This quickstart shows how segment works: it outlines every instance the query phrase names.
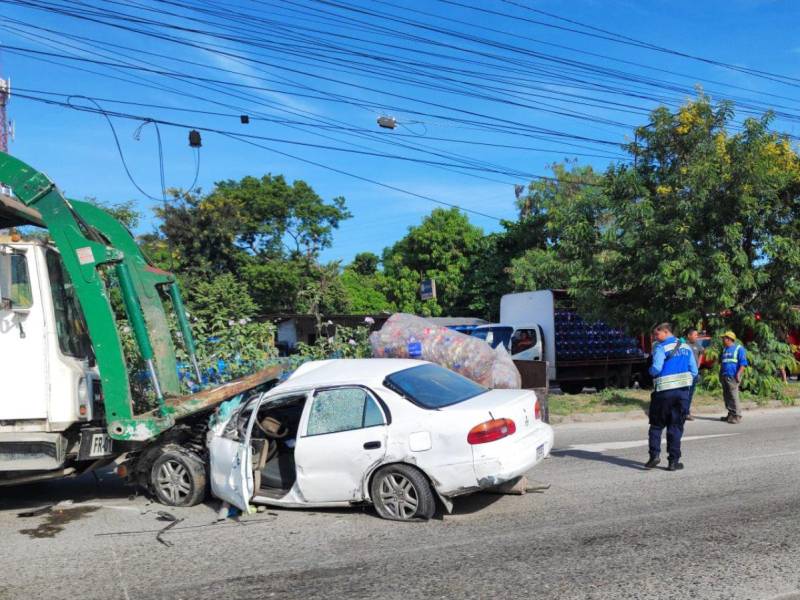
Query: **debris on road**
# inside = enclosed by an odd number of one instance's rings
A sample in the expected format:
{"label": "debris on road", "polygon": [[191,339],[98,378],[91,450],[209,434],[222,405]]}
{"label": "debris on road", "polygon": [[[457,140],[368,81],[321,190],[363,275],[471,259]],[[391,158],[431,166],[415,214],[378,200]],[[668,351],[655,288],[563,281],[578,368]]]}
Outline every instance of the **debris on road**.
{"label": "debris on road", "polygon": [[160,520],[167,520],[171,521],[156,534],[156,540],[165,546],[170,547],[174,545],[174,543],[162,537],[166,532],[185,520],[182,518],[177,518],[170,514],[163,511],[159,511],[159,515],[157,518]]}

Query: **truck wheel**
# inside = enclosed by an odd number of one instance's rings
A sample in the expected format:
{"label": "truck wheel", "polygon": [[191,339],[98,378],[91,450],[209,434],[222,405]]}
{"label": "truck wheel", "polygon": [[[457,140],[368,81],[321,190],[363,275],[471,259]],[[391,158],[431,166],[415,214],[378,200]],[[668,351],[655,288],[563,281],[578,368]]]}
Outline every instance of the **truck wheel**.
{"label": "truck wheel", "polygon": [[615,389],[619,389],[626,386],[622,385],[622,378],[620,374],[616,372],[611,372],[605,380],[605,386],[609,388]]}
{"label": "truck wheel", "polygon": [[581,393],[583,389],[583,383],[579,382],[571,381],[560,382],[559,386],[562,392],[572,395]]}
{"label": "truck wheel", "polygon": [[163,446],[161,454],[153,463],[150,474],[150,485],[159,502],[170,506],[187,507],[197,505],[205,498],[207,483],[206,467],[204,463],[197,455],[178,446],[172,445]]}

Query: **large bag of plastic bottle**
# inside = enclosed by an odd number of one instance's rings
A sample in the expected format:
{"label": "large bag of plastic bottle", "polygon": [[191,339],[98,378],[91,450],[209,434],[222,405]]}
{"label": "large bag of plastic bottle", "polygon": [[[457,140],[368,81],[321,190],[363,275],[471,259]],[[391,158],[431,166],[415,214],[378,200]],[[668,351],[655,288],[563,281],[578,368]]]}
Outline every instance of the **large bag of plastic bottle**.
{"label": "large bag of plastic bottle", "polygon": [[374,358],[411,358],[429,361],[450,369],[488,388],[521,388],[521,376],[507,352],[500,345],[496,351],[484,341],[432,323],[422,318],[410,314],[396,313],[390,317],[380,330],[371,334],[370,339]]}

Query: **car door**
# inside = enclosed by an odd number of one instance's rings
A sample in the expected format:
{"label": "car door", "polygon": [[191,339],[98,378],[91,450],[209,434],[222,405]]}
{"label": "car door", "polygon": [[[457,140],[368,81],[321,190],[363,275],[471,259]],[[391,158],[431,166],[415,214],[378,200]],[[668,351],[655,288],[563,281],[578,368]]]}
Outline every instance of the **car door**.
{"label": "car door", "polygon": [[211,487],[214,496],[230,503],[243,511],[247,510],[249,502],[254,492],[254,482],[252,462],[252,451],[250,441],[252,429],[260,400],[254,400],[239,411],[234,413],[220,433],[213,435],[209,443]]}
{"label": "car door", "polygon": [[354,386],[344,386],[315,390],[312,401],[308,403],[301,429],[304,433],[298,437],[295,450],[295,460],[297,468],[297,482],[302,496],[309,502],[341,502],[362,500],[364,496],[362,487],[364,475],[372,465],[382,460],[386,452],[388,425],[390,417],[376,397],[366,388]]}
{"label": "car door", "polygon": [[27,253],[0,254],[0,362],[3,374],[3,388],[0,394],[0,419],[12,421],[19,420],[46,419],[48,415],[48,399],[52,383],[49,379],[47,366],[48,353],[46,344],[49,339],[45,326],[44,307],[40,293],[40,283],[37,279],[37,265],[32,247]]}

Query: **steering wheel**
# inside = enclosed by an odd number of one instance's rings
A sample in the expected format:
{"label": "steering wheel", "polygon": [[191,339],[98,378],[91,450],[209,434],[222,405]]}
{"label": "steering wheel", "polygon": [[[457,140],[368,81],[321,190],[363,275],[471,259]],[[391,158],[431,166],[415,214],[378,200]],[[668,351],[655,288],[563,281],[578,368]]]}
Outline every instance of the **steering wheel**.
{"label": "steering wheel", "polygon": [[265,435],[268,439],[277,440],[282,439],[288,436],[290,432],[289,427],[285,425],[280,421],[269,415],[262,420],[257,422],[258,427]]}

